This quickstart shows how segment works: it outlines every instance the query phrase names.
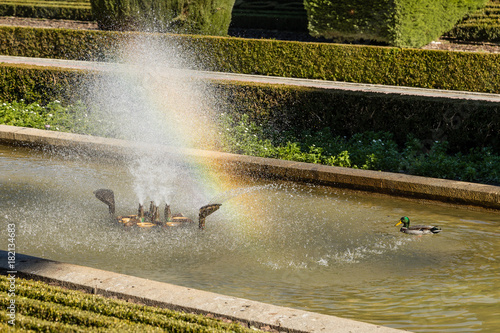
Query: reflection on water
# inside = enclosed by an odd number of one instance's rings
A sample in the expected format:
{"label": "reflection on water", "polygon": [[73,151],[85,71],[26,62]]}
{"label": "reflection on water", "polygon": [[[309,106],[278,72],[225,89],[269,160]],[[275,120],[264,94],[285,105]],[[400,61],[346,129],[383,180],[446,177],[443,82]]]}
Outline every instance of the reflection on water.
{"label": "reflection on water", "polygon": [[[246,179],[239,180],[240,187],[263,186],[254,191],[242,191],[240,196],[220,194],[227,199],[222,208],[208,218],[206,232],[200,232],[196,229],[168,230],[125,230],[107,220],[107,207],[93,197],[92,190],[104,187],[115,189],[118,213],[130,213],[136,209],[137,201],[126,168],[104,163],[99,165],[88,160],[48,156],[18,148],[14,150],[0,146],[0,220],[3,226],[9,221],[17,223],[17,249],[23,253],[256,300],[421,332],[492,332],[500,330],[500,266],[498,262],[500,226],[499,213],[478,212],[350,192],[339,189],[284,183],[269,183]],[[441,226],[444,231],[437,235],[418,237],[402,234],[394,225],[403,214],[409,216],[413,223],[427,222]],[[175,188],[172,208],[195,219],[200,204],[185,188]],[[235,218],[234,214],[243,205],[250,208],[245,218]]]}

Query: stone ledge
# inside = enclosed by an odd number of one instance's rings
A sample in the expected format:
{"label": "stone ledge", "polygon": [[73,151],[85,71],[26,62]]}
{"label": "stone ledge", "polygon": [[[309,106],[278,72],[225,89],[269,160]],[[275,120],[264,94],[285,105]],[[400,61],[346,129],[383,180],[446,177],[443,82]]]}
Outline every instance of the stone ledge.
{"label": "stone ledge", "polygon": [[[138,301],[146,305],[157,306],[179,311],[201,314],[211,314],[242,322],[250,326],[258,327],[269,326],[283,332],[312,332],[392,333],[403,332],[396,329],[352,320],[268,304],[254,301],[150,280],[87,267],[64,263],[16,253],[16,276],[55,283],[66,288],[84,290],[90,293],[99,294],[107,297],[111,296],[126,300]],[[0,273],[5,275],[9,272],[7,256],[9,252],[0,250]]]}
{"label": "stone ledge", "polygon": [[[394,173],[336,167],[314,164],[240,155],[210,151],[187,149],[179,149],[158,145],[147,145],[150,149],[167,154],[183,154],[195,158],[207,159],[231,171],[245,173],[254,176],[275,179],[284,179],[386,194],[417,199],[433,200],[446,203],[500,210],[500,186],[496,186],[465,182],[423,177]],[[49,146],[59,149],[71,149],[81,153],[90,153],[91,155],[119,157],[139,149],[145,152],[145,147],[140,144],[122,140],[34,129],[0,125],[0,142],[11,144],[19,144],[39,146]]]}

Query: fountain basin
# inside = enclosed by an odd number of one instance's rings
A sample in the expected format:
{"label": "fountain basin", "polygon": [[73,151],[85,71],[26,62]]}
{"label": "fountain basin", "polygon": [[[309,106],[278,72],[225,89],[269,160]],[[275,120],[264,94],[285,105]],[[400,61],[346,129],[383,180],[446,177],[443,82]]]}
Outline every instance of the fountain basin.
{"label": "fountain basin", "polygon": [[[4,190],[1,197],[4,217],[18,224],[17,249],[22,253],[185,286],[315,312],[352,318],[387,326],[415,331],[493,331],[500,327],[495,309],[498,302],[498,232],[499,214],[485,211],[479,212],[391,197],[374,195],[317,185],[306,185],[275,180],[271,182],[238,176],[238,186],[247,187],[264,184],[257,194],[248,193],[225,202],[223,208],[210,217],[206,232],[172,228],[168,230],[131,230],[125,233],[106,219],[106,209],[91,194],[104,180],[122,196],[120,206],[130,211],[137,208],[135,198],[126,194],[131,192],[127,172],[106,160],[119,161],[119,155],[134,145],[119,141],[113,146],[98,138],[82,137],[93,145],[99,141],[103,148],[97,155],[106,158],[98,162],[83,155],[94,156],[91,149],[80,141],[72,147],[66,134],[61,134],[66,145],[53,154],[50,146],[45,145],[46,154],[17,147],[12,156],[4,149],[0,183]],[[418,238],[400,233],[394,225],[402,215],[408,215],[416,222],[438,222],[443,230],[441,234]],[[236,163],[237,156],[228,155],[217,160],[222,169],[246,171]],[[190,198],[188,194],[172,204],[192,218],[197,214],[184,203]],[[251,214],[240,219],[235,217],[247,205]],[[197,152],[199,157],[220,156],[207,152]],[[80,203],[71,210],[61,209],[75,203]],[[260,165],[261,175],[271,173]],[[79,153],[78,145],[86,153]],[[314,170],[303,175],[314,175]]]}

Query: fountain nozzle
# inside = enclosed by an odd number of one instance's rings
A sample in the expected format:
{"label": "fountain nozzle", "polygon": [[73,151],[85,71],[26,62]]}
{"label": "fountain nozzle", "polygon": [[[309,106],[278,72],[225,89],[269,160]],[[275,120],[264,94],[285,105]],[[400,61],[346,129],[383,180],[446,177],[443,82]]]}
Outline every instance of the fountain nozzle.
{"label": "fountain nozzle", "polygon": [[115,213],[115,204],[114,193],[112,190],[108,189],[99,189],[93,192],[97,199],[98,199],[108,205],[110,215],[114,215]]}
{"label": "fountain nozzle", "polygon": [[209,215],[216,211],[220,208],[221,204],[209,204],[200,208],[199,215],[199,229],[202,229],[202,231],[205,227],[205,218]]}
{"label": "fountain nozzle", "polygon": [[137,214],[140,221],[143,221],[144,217],[145,217],[144,208],[142,204],[139,204],[138,210],[138,214]]}
{"label": "fountain nozzle", "polygon": [[172,220],[172,215],[170,207],[167,203],[165,206],[164,213],[165,222],[171,222]]}

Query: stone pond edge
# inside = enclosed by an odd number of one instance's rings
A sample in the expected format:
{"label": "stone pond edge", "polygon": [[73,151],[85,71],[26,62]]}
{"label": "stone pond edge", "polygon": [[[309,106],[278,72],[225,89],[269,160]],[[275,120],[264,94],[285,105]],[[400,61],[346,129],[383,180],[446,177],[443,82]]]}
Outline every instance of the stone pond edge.
{"label": "stone pond edge", "polygon": [[7,144],[48,147],[59,150],[71,150],[78,153],[83,153],[97,158],[102,156],[119,158],[138,150],[144,151],[151,150],[165,154],[182,155],[198,160],[208,161],[212,164],[222,166],[230,171],[248,174],[252,176],[273,179],[281,179],[372,192],[413,199],[426,200],[472,208],[481,208],[493,210],[500,210],[500,186],[424,177],[395,173],[327,166],[323,165],[241,155],[211,151],[190,149],[176,149],[165,146],[150,144],[146,145],[123,140],[19,127],[4,125],[0,125],[0,141]]}
{"label": "stone pond edge", "polygon": [[[327,315],[268,304],[250,300],[175,285],[83,266],[75,265],[16,253],[16,276],[36,280],[107,297],[114,297],[151,306],[156,306],[174,310],[225,318],[240,322],[244,325],[257,328],[262,327],[274,328],[280,332],[342,332],[375,333],[395,333],[404,331],[383,326]],[[7,275],[13,273],[8,264],[8,252],[0,250],[0,274]]]}
{"label": "stone pond edge", "polygon": [[[174,310],[207,315],[208,314],[241,322],[249,327],[272,327],[280,332],[337,332],[382,333],[403,332],[400,330],[354,320],[268,304],[250,300],[204,291],[88,267],[70,264],[16,253],[15,272],[8,264],[8,252],[0,249],[0,274],[6,275],[13,274],[18,277],[37,280],[108,297],[114,297],[153,306],[158,306]],[[25,146],[65,149],[80,153],[100,152],[95,156],[118,157],[131,152],[138,145],[126,141],[20,127],[0,125],[0,143]],[[196,157],[222,159],[234,164],[238,155],[191,150],[184,150],[181,152]],[[175,154],[180,152],[163,147],[168,152]],[[242,161],[243,166],[251,161]]]}

